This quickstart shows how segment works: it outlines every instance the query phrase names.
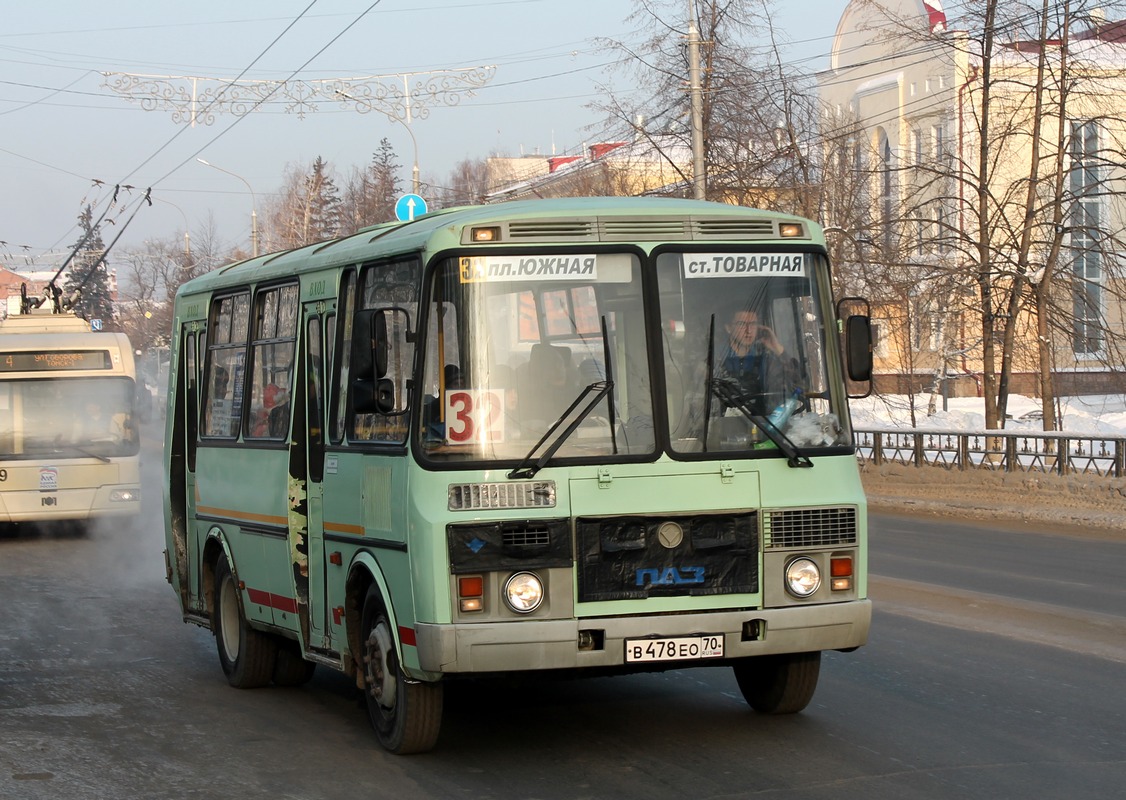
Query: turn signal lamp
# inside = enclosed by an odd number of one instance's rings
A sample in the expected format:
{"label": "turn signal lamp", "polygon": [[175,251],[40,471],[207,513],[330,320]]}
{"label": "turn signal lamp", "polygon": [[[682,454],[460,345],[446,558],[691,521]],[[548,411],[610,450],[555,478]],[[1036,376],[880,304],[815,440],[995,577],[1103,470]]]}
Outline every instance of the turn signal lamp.
{"label": "turn signal lamp", "polygon": [[483,610],[483,578],[479,576],[463,576],[458,578],[459,609],[463,612],[473,612]]}
{"label": "turn signal lamp", "polygon": [[782,238],[789,238],[802,237],[804,234],[803,225],[799,223],[781,223],[779,227],[779,233]]}
{"label": "turn signal lamp", "polygon": [[470,237],[472,242],[477,243],[485,243],[498,241],[500,237],[500,229],[497,227],[472,227]]}
{"label": "turn signal lamp", "polygon": [[851,590],[853,583],[853,560],[851,555],[846,556],[833,556],[830,560],[830,567],[831,587],[833,591],[838,591]]}

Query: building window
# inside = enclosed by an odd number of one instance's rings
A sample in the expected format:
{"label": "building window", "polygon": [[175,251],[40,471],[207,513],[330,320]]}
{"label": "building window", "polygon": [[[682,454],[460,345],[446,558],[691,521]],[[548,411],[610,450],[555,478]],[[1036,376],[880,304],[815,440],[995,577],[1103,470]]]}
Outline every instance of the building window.
{"label": "building window", "polygon": [[1071,126],[1069,187],[1073,200],[1070,223],[1070,245],[1073,287],[1072,293],[1074,325],[1073,332],[1073,351],[1079,356],[1091,356],[1099,354],[1103,348],[1101,317],[1103,297],[1103,278],[1099,242],[1103,212],[1100,197],[1101,171],[1098,164],[1099,140],[1098,125],[1093,122],[1073,122]]}
{"label": "building window", "polygon": [[945,133],[943,124],[932,125],[932,135],[934,158],[935,164],[944,164],[946,161],[946,152],[947,144],[945,140]]}
{"label": "building window", "polygon": [[886,131],[879,129],[879,204],[884,242],[885,246],[890,248],[893,239],[892,232],[892,227],[894,215],[894,168],[892,150]]}

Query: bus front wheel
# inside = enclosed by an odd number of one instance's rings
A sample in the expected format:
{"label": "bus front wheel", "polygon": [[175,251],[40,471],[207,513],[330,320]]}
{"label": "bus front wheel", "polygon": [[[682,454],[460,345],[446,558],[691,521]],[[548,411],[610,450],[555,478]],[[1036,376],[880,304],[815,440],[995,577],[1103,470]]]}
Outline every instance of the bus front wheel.
{"label": "bus front wheel", "polygon": [[221,555],[216,566],[213,604],[214,622],[213,626],[221,665],[230,685],[236,688],[255,688],[268,685],[273,677],[276,654],[276,645],[270,636],[249,627],[239,601],[239,590],[226,557]]}
{"label": "bus front wheel", "polygon": [[742,659],[733,666],[736,680],[746,702],[756,711],[767,714],[790,714],[802,711],[812,699],[818,682],[821,656],[819,652],[756,656]]}
{"label": "bus front wheel", "polygon": [[442,685],[409,680],[403,672],[397,655],[394,634],[378,588],[371,586],[365,599],[362,617],[362,656],[364,672],[364,694],[369,718],[381,745],[390,752],[398,754],[420,753],[430,750],[436,742],[440,728],[443,700]]}

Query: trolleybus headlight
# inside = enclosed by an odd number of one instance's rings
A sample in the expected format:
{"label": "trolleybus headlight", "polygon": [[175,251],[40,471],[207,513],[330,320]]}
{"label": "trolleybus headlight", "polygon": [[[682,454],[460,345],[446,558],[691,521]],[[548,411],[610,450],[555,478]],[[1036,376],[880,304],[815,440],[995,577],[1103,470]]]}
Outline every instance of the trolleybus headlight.
{"label": "trolleybus headlight", "polygon": [[801,598],[809,597],[817,591],[821,582],[820,570],[815,562],[808,558],[795,558],[787,564],[785,573],[786,587],[789,592],[795,596]]}
{"label": "trolleybus headlight", "polygon": [[111,492],[109,498],[111,502],[134,502],[139,500],[139,491],[128,489],[116,489]]}
{"label": "trolleybus headlight", "polygon": [[540,579],[535,574],[528,572],[518,572],[509,577],[504,586],[503,596],[508,606],[517,613],[525,614],[533,612],[541,605],[544,596],[543,585]]}

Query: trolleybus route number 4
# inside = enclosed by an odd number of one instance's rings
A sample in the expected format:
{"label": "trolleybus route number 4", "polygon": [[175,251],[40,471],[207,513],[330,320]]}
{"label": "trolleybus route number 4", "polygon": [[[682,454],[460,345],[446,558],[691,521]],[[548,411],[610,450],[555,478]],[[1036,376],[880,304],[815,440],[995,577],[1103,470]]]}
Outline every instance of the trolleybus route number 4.
{"label": "trolleybus route number 4", "polygon": [[711,658],[722,658],[724,654],[724,639],[722,635],[704,635],[700,636],[625,640],[625,662],[647,662]]}

